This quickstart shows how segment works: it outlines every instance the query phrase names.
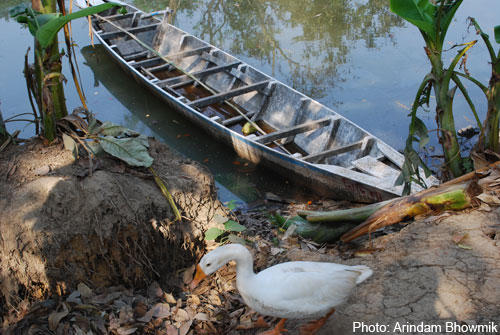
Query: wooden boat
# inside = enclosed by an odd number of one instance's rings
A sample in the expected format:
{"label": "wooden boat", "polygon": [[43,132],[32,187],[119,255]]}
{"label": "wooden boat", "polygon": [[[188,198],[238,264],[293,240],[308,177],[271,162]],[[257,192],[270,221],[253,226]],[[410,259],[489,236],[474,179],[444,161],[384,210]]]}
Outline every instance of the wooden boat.
{"label": "wooden boat", "polygon": [[[219,49],[150,14],[145,13],[132,6],[124,4],[128,14],[119,14],[116,7],[93,17],[92,22],[95,35],[114,59],[129,73],[176,110],[219,140],[229,145],[242,157],[256,163],[263,163],[290,179],[307,186],[316,193],[329,197],[367,203],[380,201],[402,195],[402,186],[394,186],[404,160],[401,154],[374,136],[327,107]],[[255,133],[245,135],[242,130],[246,123],[257,129]],[[102,0],[91,0],[92,4],[100,4]]]}

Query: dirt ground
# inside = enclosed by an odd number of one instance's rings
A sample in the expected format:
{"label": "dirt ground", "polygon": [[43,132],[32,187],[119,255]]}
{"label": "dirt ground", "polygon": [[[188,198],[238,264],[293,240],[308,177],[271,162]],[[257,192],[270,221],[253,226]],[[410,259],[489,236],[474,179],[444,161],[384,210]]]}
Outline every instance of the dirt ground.
{"label": "dirt ground", "polygon": [[[198,164],[173,154],[168,148],[152,140],[150,153],[155,160],[154,168],[166,182],[184,216],[182,223],[172,223],[173,214],[147,171],[133,170],[111,159],[104,159],[91,169],[85,159],[74,164],[71,154],[62,150],[62,146],[45,147],[34,139],[21,146],[11,146],[0,154],[0,262],[2,333],[11,334],[255,334],[255,330],[240,329],[259,317],[244,305],[235,288],[234,264],[225,267],[207,279],[192,293],[188,288],[196,261],[208,249],[216,247],[216,243],[204,243],[203,232],[214,223],[216,215],[232,217],[248,228],[242,234],[254,254],[256,271],[289,260],[307,260],[369,265],[375,274],[359,286],[348,302],[341,306],[317,334],[463,334],[465,327],[473,325],[490,325],[491,332],[469,332],[473,334],[495,334],[500,328],[500,208],[490,205],[459,213],[444,213],[438,216],[425,218],[377,234],[372,244],[381,250],[357,258],[355,251],[368,247],[368,238],[363,238],[352,244],[317,245],[293,236],[288,237],[269,223],[267,216],[272,211],[293,215],[298,209],[323,209],[340,205],[326,200],[310,204],[266,203],[249,211],[228,213],[216,199],[213,180],[208,171]],[[298,334],[297,328],[305,321],[289,320],[286,325],[292,335]],[[423,326],[435,326],[431,331],[424,331]],[[264,318],[272,324],[277,320]]]}

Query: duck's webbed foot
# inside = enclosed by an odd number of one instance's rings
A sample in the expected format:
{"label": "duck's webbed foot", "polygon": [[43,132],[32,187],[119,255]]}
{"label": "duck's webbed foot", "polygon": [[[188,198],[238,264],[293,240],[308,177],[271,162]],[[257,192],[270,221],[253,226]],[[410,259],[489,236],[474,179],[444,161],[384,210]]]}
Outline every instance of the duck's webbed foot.
{"label": "duck's webbed foot", "polygon": [[333,308],[330,312],[323,317],[315,321],[312,321],[299,328],[300,334],[301,335],[314,335],[316,332],[318,330],[325,324],[327,320],[335,311]]}
{"label": "duck's webbed foot", "polygon": [[281,319],[275,327],[274,329],[256,334],[259,335],[281,335],[283,331],[284,332],[288,332],[288,330],[284,328],[284,325],[287,319]]}

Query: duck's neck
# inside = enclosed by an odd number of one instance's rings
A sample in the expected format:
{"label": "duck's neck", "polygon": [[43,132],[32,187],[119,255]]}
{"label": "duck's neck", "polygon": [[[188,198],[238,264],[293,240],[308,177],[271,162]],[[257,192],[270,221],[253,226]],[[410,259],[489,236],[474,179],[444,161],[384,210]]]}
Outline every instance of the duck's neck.
{"label": "duck's neck", "polygon": [[236,269],[237,279],[238,285],[251,279],[256,275],[253,271],[253,259],[251,253],[244,247],[240,245],[234,245],[235,249],[231,256],[231,259],[236,261]]}

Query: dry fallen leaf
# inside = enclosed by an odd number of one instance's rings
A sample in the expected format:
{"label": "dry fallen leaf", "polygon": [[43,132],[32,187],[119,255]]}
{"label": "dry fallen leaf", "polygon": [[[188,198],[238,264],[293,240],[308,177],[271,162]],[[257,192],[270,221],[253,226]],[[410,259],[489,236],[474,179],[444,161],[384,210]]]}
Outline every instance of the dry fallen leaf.
{"label": "dry fallen leaf", "polygon": [[189,320],[188,322],[183,324],[179,329],[179,335],[186,335],[189,331],[193,322],[193,320]]}
{"label": "dry fallen leaf", "polygon": [[117,333],[120,335],[129,335],[135,333],[135,331],[138,329],[134,327],[130,328],[126,327],[121,327],[117,329]]}
{"label": "dry fallen leaf", "polygon": [[194,263],[193,265],[189,267],[182,273],[183,283],[187,285],[188,284],[193,280],[194,274],[196,269],[196,265]]}
{"label": "dry fallen leaf", "polygon": [[153,316],[154,312],[153,308],[152,308],[146,312],[142,317],[136,319],[137,321],[146,323],[150,322]]}
{"label": "dry fallen leaf", "polygon": [[91,299],[91,303],[94,304],[108,304],[112,302],[121,296],[122,292],[112,292],[114,293],[104,294],[98,295]]}
{"label": "dry fallen leaf", "polygon": [[179,308],[176,312],[174,318],[175,321],[182,322],[188,321],[190,318],[186,310]]}
{"label": "dry fallen leaf", "polygon": [[160,319],[163,319],[169,317],[171,314],[169,305],[164,303],[158,303],[151,308],[151,309],[153,312],[153,317]]}
{"label": "dry fallen leaf", "polygon": [[456,234],[452,236],[452,240],[455,244],[459,244],[461,242],[466,238],[468,237],[468,234]]}
{"label": "dry fallen leaf", "polygon": [[167,303],[172,304],[176,304],[177,300],[175,299],[171,293],[167,293],[165,292],[163,296]]}
{"label": "dry fallen leaf", "polygon": [[69,309],[66,303],[62,303],[63,309],[63,311],[59,312],[52,312],[49,316],[48,318],[49,328],[52,332],[56,330],[59,323],[63,318],[69,314]]}
{"label": "dry fallen leaf", "polygon": [[486,203],[482,202],[478,209],[478,210],[486,212],[491,212],[492,210],[490,206]]}
{"label": "dry fallen leaf", "polygon": [[476,197],[482,201],[482,202],[490,204],[494,204],[498,205],[500,204],[500,200],[498,197],[485,193],[483,193],[479,195]]}
{"label": "dry fallen leaf", "polygon": [[201,302],[198,296],[194,294],[193,293],[190,297],[191,299],[191,303],[196,305],[200,305],[201,303]]}
{"label": "dry fallen leaf", "polygon": [[147,290],[148,297],[153,298],[157,297],[161,297],[163,295],[163,291],[160,286],[156,281],[153,281]]}
{"label": "dry fallen leaf", "polygon": [[205,321],[210,321],[210,318],[206,313],[200,312],[198,313],[194,316],[194,320]]}
{"label": "dry fallen leaf", "polygon": [[66,302],[70,303],[74,303],[78,305],[82,304],[82,302],[80,298],[81,294],[78,290],[73,292],[66,298]]}
{"label": "dry fallen leaf", "polygon": [[79,283],[77,287],[77,289],[80,293],[82,298],[85,299],[89,299],[93,297],[94,295],[93,291],[85,284],[83,283]]}
{"label": "dry fallen leaf", "polygon": [[167,325],[166,327],[167,335],[179,335],[178,330],[177,328],[172,325]]}
{"label": "dry fallen leaf", "polygon": [[452,237],[452,240],[459,248],[467,250],[472,250],[472,247],[469,246],[462,243],[469,235],[467,234],[457,234]]}
{"label": "dry fallen leaf", "polygon": [[354,251],[354,256],[357,257],[365,257],[370,255],[376,252],[382,250],[379,248],[368,248],[366,249],[359,250],[355,252]]}

